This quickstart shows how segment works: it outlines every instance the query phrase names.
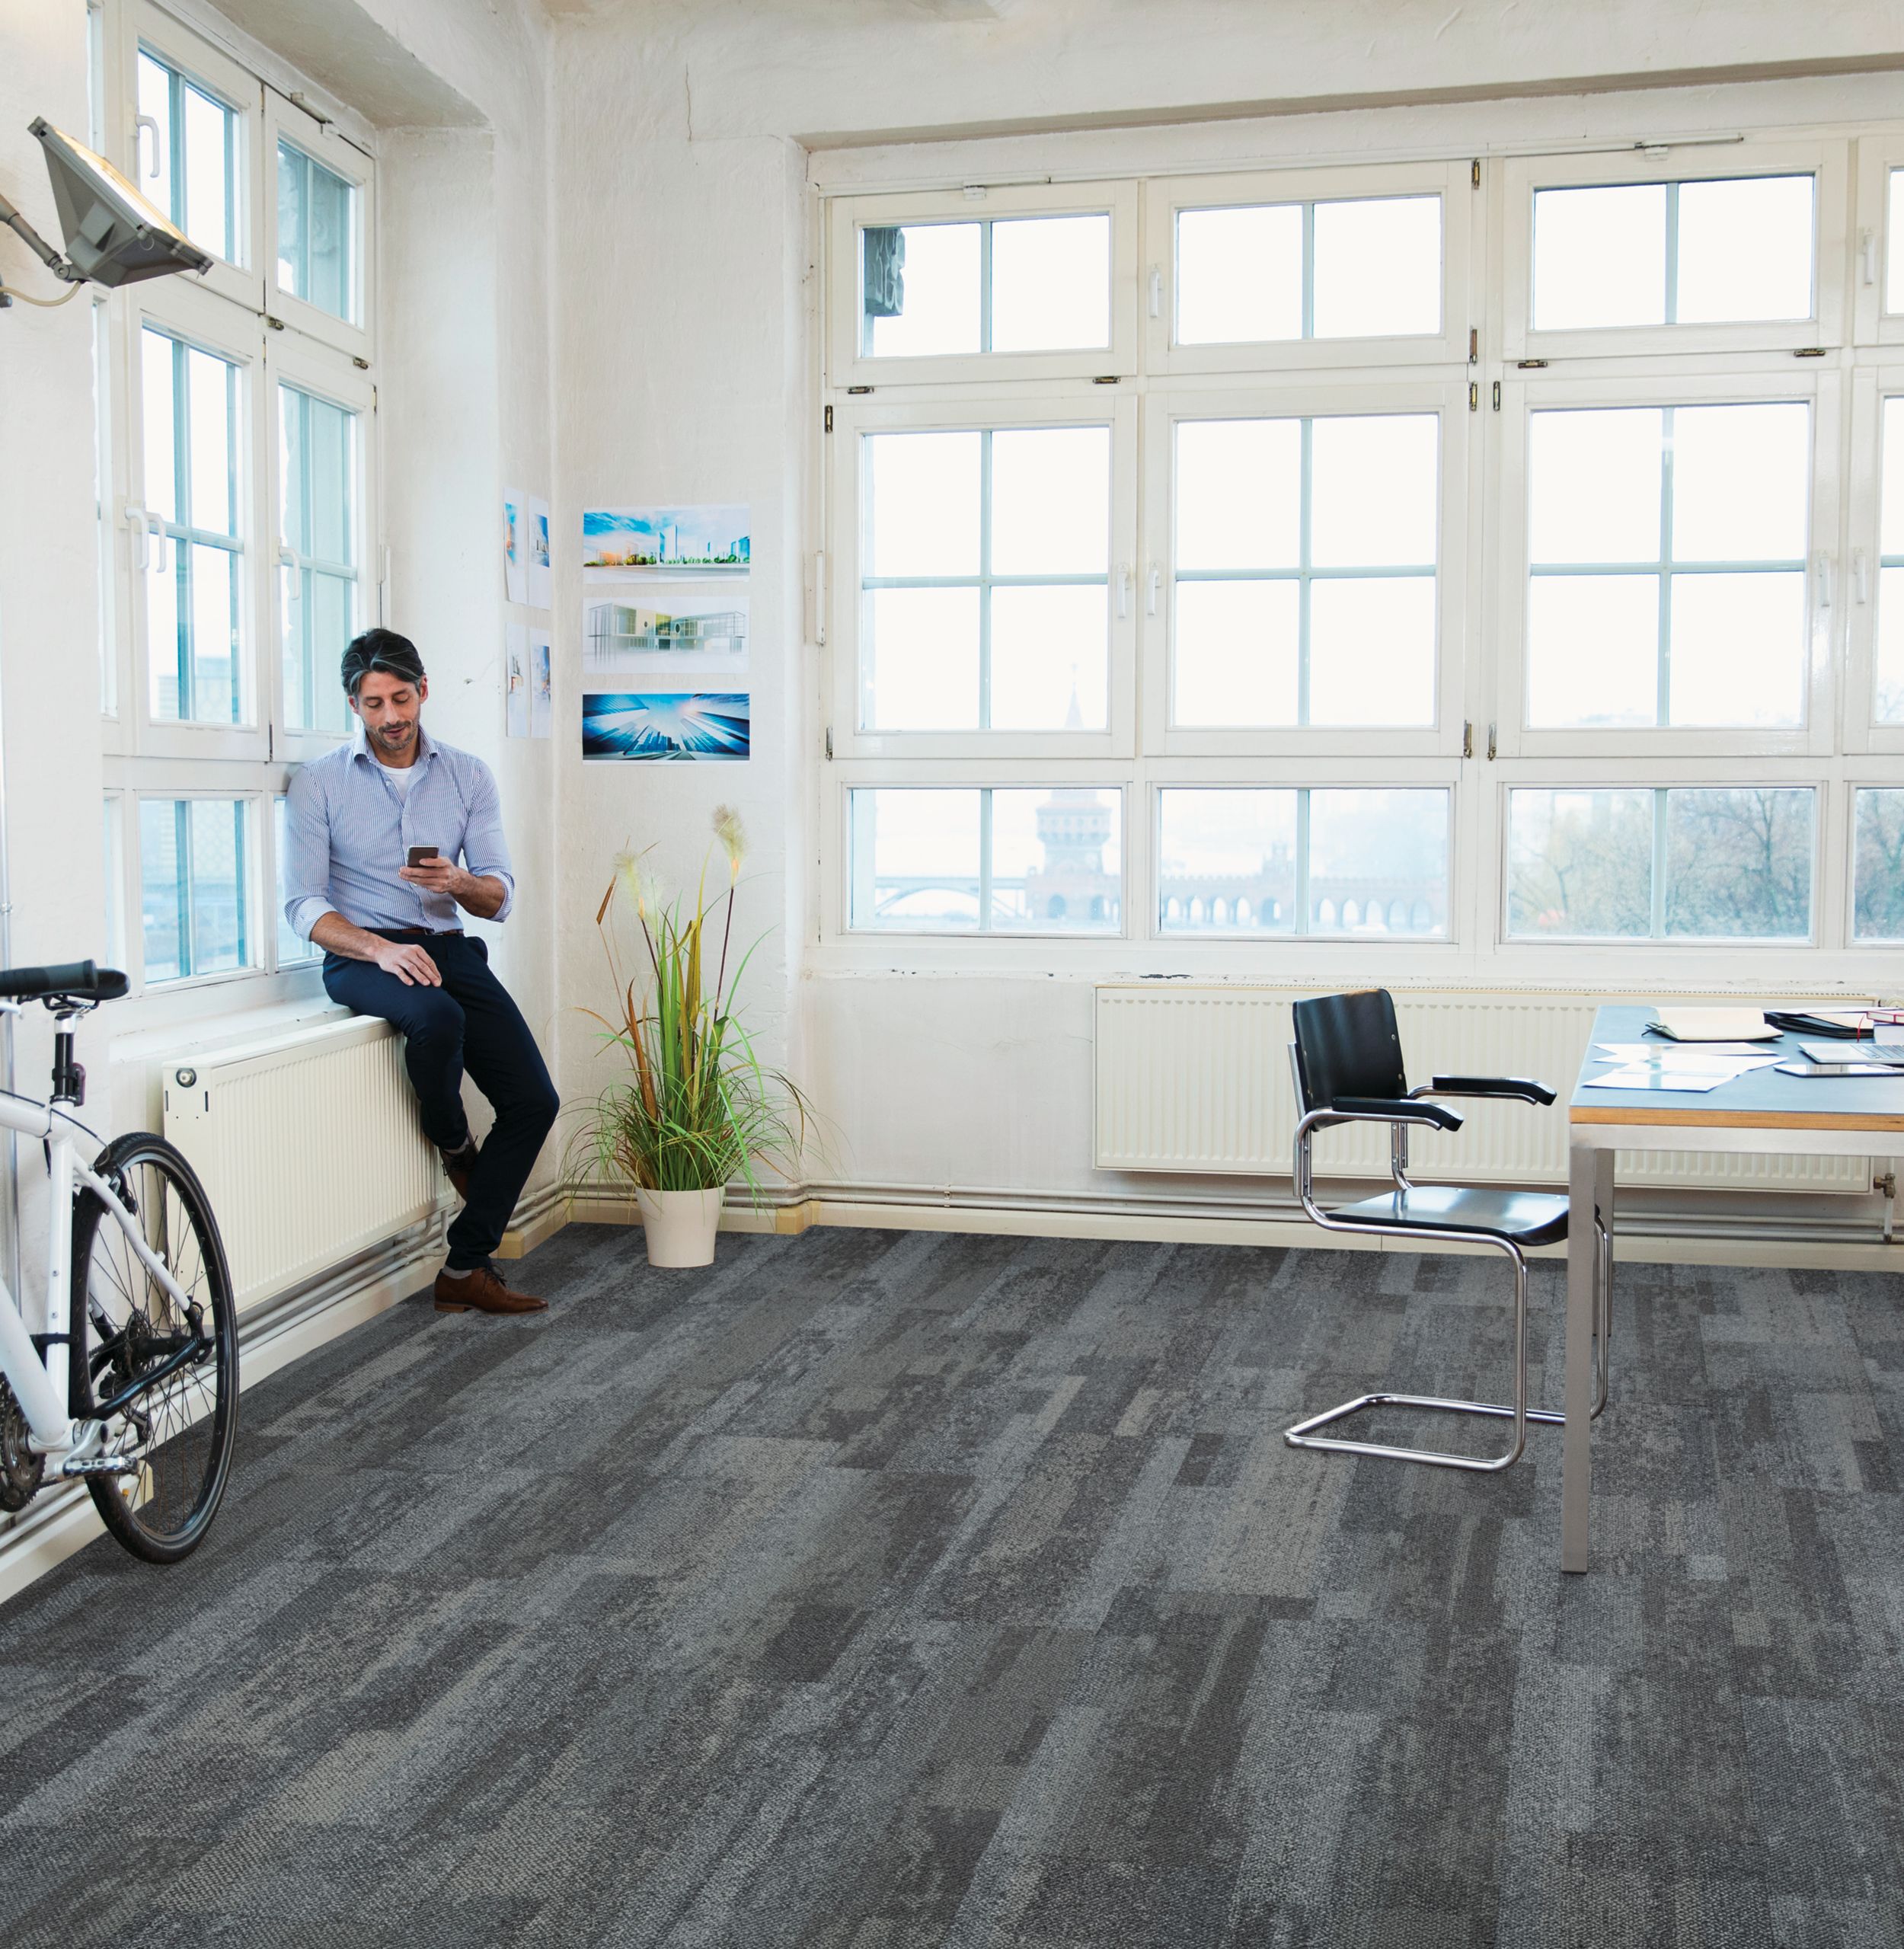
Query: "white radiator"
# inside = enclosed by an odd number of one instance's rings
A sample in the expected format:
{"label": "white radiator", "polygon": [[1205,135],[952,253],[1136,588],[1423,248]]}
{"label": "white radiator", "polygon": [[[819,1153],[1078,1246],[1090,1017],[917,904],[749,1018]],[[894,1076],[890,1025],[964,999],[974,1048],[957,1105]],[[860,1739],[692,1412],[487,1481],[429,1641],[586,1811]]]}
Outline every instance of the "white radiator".
{"label": "white radiator", "polygon": [[[1100,986],[1095,991],[1095,1164],[1100,1169],[1285,1176],[1292,1170],[1295,1107],[1289,1058],[1291,1005],[1313,987],[1149,982]],[[1557,1185],[1566,1181],[1567,1107],[1602,1000],[1655,998],[1548,992],[1446,989],[1394,992],[1404,1058],[1414,1083],[1438,1074],[1519,1075],[1543,1081],[1560,1094],[1551,1108],[1470,1101],[1452,1105],[1465,1120],[1461,1133],[1410,1132],[1411,1158],[1423,1177]],[[1770,1158],[1689,1152],[1621,1153],[1616,1168],[1621,1181],[1664,1187],[1857,1193],[1871,1190],[1872,1161],[1864,1158]],[[1318,1175],[1385,1178],[1388,1170],[1387,1129],[1361,1125],[1319,1133],[1315,1151]]]}
{"label": "white radiator", "polygon": [[401,1039],[381,1020],[354,1018],[295,1031],[270,1042],[179,1054],[161,1062],[165,1133],[187,1156],[206,1187],[222,1236],[241,1310],[393,1236],[434,1212],[442,1182],[435,1152],[422,1136],[403,1062]]}

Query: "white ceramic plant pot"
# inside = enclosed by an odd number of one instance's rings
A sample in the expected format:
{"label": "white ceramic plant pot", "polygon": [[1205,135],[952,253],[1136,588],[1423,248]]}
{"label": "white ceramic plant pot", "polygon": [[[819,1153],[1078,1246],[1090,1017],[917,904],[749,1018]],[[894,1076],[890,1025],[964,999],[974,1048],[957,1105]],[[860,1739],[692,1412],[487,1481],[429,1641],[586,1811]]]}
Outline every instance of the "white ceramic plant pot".
{"label": "white ceramic plant pot", "polygon": [[725,1197],[725,1187],[703,1190],[656,1191],[637,1187],[634,1195],[643,1219],[648,1261],[653,1266],[672,1267],[706,1266],[713,1263],[719,1219]]}

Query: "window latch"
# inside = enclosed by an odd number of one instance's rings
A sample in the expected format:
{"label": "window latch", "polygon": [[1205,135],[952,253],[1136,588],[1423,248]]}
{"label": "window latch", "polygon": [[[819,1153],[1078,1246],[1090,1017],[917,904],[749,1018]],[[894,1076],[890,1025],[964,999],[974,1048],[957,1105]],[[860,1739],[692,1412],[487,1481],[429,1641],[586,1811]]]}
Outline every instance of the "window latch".
{"label": "window latch", "polygon": [[1152,266],[1149,271],[1148,289],[1148,315],[1155,319],[1161,316],[1162,291],[1162,277],[1160,267]]}
{"label": "window latch", "polygon": [[1464,759],[1471,759],[1473,756],[1473,741],[1472,738],[1473,726],[1471,720],[1464,720],[1462,756]]}
{"label": "window latch", "polygon": [[1488,728],[1487,757],[1490,762],[1497,759],[1497,725],[1490,721]]}
{"label": "window latch", "polygon": [[1876,266],[1877,238],[1874,228],[1866,227],[1859,232],[1859,251],[1862,283],[1868,287],[1877,282]]}
{"label": "window latch", "polygon": [[1119,576],[1117,615],[1120,620],[1129,617],[1132,584],[1132,571],[1129,564],[1120,564]]}
{"label": "window latch", "polygon": [[1154,563],[1149,567],[1147,580],[1146,613],[1152,617],[1157,615],[1161,585],[1161,571]]}
{"label": "window latch", "polygon": [[1869,601],[1868,566],[1866,551],[1862,548],[1853,550],[1851,558],[1854,600],[1858,605],[1865,605]]}
{"label": "window latch", "polygon": [[1822,609],[1829,609],[1832,605],[1832,596],[1831,556],[1821,551],[1815,558],[1818,605]]}
{"label": "window latch", "polygon": [[161,129],[158,122],[153,116],[141,113],[134,117],[135,174],[137,171],[138,159],[144,152],[143,136],[149,131],[152,139],[150,167],[145,172],[149,177],[155,178],[161,174]]}
{"label": "window latch", "polygon": [[135,570],[142,577],[149,568],[150,534],[146,511],[142,506],[129,501],[124,508],[124,518],[135,543]]}

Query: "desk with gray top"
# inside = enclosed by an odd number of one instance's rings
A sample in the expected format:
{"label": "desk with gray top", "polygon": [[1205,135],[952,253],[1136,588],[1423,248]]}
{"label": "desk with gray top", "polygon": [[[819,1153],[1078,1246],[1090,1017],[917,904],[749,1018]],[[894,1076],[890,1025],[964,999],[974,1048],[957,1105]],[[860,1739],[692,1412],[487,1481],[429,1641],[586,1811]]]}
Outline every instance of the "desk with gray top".
{"label": "desk with gray top", "polygon": [[[1706,1093],[1644,1092],[1583,1088],[1586,1078],[1622,1066],[1596,1053],[1600,1042],[1672,1043],[1644,1034],[1656,1011],[1646,1006],[1605,1006],[1597,1012],[1591,1046],[1570,1103],[1570,1213],[1566,1334],[1563,1497],[1563,1570],[1582,1573],[1589,1567],[1594,1259],[1593,1213],[1596,1203],[1612,1223],[1616,1150],[1682,1150],[1765,1155],[1855,1155],[1904,1152],[1904,1072],[1896,1078],[1794,1077],[1769,1068],[1752,1070]],[[1782,1060],[1803,1059],[1797,1034],[1760,1046]],[[1618,1393],[1617,1349],[1614,1355],[1615,1401]]]}

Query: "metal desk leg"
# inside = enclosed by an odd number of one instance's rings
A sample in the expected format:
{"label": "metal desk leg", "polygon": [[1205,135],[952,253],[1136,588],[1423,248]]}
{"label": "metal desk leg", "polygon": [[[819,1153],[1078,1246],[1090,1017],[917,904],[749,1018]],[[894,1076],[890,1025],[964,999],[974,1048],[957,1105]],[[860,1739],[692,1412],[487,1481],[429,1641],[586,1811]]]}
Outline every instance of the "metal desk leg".
{"label": "metal desk leg", "polygon": [[1593,1337],[1597,1254],[1593,1218],[1602,1174],[1606,1183],[1605,1203],[1611,1205],[1612,1152],[1597,1150],[1574,1136],[1570,1148],[1567,1300],[1565,1341],[1564,1429],[1563,1443],[1562,1567],[1566,1571],[1585,1572],[1589,1565],[1590,1431],[1594,1382]]}

